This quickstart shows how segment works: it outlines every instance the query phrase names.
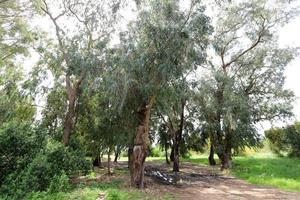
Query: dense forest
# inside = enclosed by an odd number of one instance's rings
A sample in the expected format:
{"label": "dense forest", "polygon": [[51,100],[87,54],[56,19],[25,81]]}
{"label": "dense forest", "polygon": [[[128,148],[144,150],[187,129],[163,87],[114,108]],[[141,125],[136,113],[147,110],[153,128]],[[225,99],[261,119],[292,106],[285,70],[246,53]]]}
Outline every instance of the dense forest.
{"label": "dense forest", "polygon": [[[144,180],[146,158],[159,152],[174,173],[181,172],[181,159],[188,157],[193,152],[206,154],[209,165],[220,164],[221,171],[236,167],[232,158],[248,149],[260,149],[266,142],[265,136],[259,130],[260,125],[267,122],[276,122],[293,119],[293,103],[296,98],[293,92],[285,87],[285,69],[298,53],[297,47],[281,47],[278,43],[278,30],[297,16],[296,1],[276,0],[223,1],[205,0],[134,0],[0,0],[0,199],[26,199],[33,192],[51,191],[56,192],[67,191],[69,177],[88,175],[96,167],[106,166],[108,176],[114,173],[113,163],[117,163],[121,157],[128,161],[129,183],[133,188],[145,189]],[[272,151],[283,156],[300,157],[300,128],[299,123],[269,130],[265,133]]]}

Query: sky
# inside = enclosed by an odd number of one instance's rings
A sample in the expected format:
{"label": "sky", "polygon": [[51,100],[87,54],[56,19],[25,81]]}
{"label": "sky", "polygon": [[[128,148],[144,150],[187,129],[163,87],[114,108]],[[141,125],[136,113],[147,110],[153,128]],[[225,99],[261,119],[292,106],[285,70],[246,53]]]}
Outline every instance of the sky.
{"label": "sky", "polygon": [[[285,74],[286,78],[285,88],[292,90],[295,94],[297,98],[294,107],[295,118],[291,121],[300,120],[300,55],[298,55],[292,62],[288,64],[287,69]],[[280,47],[285,47],[289,46],[294,47],[300,47],[300,15],[294,19],[288,24],[283,27],[279,30],[279,43]],[[48,30],[54,30],[51,21],[47,17],[44,17],[31,21],[33,25],[38,27],[46,31],[52,33]],[[27,66],[31,66],[35,63],[33,62],[38,60],[38,57],[35,55],[27,65]],[[262,129],[270,128],[271,124],[264,124]],[[124,15],[133,20],[133,16]],[[282,122],[277,124],[273,124],[275,127],[276,125],[281,126]],[[51,80],[47,83],[45,84],[50,84]],[[43,101],[38,102],[41,104]],[[299,5],[300,7],[300,0]],[[128,14],[127,10],[126,11]]]}
{"label": "sky", "polygon": [[[286,80],[285,87],[294,91],[294,92],[297,97],[297,101],[296,99],[294,110],[295,116],[297,120],[300,120],[300,55],[299,55],[287,66],[286,75]],[[293,21],[282,28],[279,33],[279,43],[281,47],[290,46],[296,47],[300,47],[300,16],[293,20]]]}

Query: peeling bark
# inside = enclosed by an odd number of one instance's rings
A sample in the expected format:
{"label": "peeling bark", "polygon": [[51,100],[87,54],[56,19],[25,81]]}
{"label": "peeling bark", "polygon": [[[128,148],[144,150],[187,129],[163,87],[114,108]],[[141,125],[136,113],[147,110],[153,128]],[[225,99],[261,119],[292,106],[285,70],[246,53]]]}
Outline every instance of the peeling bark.
{"label": "peeling bark", "polygon": [[153,103],[154,99],[155,98],[151,97],[148,102],[143,105],[142,106],[139,110],[137,114],[138,114],[138,119],[139,121],[134,140],[134,145],[132,151],[132,155],[130,155],[130,160],[129,164],[130,164],[131,185],[140,189],[144,187],[144,163],[149,151],[149,129],[150,113]]}
{"label": "peeling bark", "polygon": [[184,113],[185,101],[183,100],[181,101],[180,118],[180,122],[178,130],[174,132],[173,145],[173,172],[179,172],[179,155],[180,157],[179,148],[182,138],[182,136],[184,121]]}

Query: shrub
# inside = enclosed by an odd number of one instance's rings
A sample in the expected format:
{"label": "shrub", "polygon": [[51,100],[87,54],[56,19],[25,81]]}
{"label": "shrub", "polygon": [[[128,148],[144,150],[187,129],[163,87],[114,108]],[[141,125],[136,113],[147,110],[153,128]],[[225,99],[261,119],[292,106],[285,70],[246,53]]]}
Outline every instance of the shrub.
{"label": "shrub", "polygon": [[285,153],[292,157],[300,157],[300,122],[298,122],[293,125],[290,125],[282,128],[278,128],[272,129],[265,131],[265,135],[267,139],[268,139],[270,143],[270,147],[273,152],[279,155],[283,155]]}
{"label": "shrub", "polygon": [[272,151],[276,154],[281,155],[288,150],[287,146],[286,145],[286,132],[281,128],[273,128],[264,132],[266,137],[269,141],[271,151]]}
{"label": "shrub", "polygon": [[11,173],[15,171],[19,171],[21,169],[25,168],[27,164],[31,162],[36,150],[38,147],[38,143],[36,143],[36,138],[32,129],[29,124],[23,123],[4,123],[0,128],[0,170],[0,186],[4,180]]}
{"label": "shrub", "polygon": [[61,172],[63,173],[60,175],[56,175],[51,179],[49,189],[48,187],[48,192],[52,193],[59,192],[66,192],[71,189],[71,186],[69,182],[69,179],[65,172]]}
{"label": "shrub", "polygon": [[23,169],[19,171],[15,171],[11,172],[0,189],[0,193],[6,194],[5,198],[10,199],[18,199],[22,198],[25,194],[30,193],[34,191],[55,191],[61,189],[67,189],[68,187],[67,175],[77,174],[82,173],[86,174],[90,168],[90,163],[86,160],[84,155],[81,151],[72,149],[73,148],[65,147],[60,143],[51,139],[46,142],[46,146],[37,153],[33,158],[31,162],[26,165]]}
{"label": "shrub", "polygon": [[152,157],[163,157],[164,155],[164,154],[160,148],[158,147],[150,147],[150,149],[149,156]]}

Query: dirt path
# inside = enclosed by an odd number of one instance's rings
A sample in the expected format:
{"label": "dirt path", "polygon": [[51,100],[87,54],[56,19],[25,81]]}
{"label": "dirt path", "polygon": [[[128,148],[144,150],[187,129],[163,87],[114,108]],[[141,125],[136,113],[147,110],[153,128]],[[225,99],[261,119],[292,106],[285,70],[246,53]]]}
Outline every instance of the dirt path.
{"label": "dirt path", "polygon": [[[211,200],[209,199],[218,200],[243,200],[247,199],[256,200],[268,200],[275,199],[282,200],[286,199],[293,200],[300,200],[300,193],[287,192],[269,187],[258,186],[246,183],[245,181],[226,175],[220,174],[218,169],[205,166],[206,165],[196,165],[188,163],[181,164],[181,171],[178,175],[178,185],[162,185],[159,180],[153,181],[153,178],[148,177],[147,182],[150,190],[157,190],[155,192],[175,194],[176,199],[189,200]],[[156,169],[158,169],[163,172],[169,173],[169,167],[165,165],[152,163],[148,163],[147,166]]]}

